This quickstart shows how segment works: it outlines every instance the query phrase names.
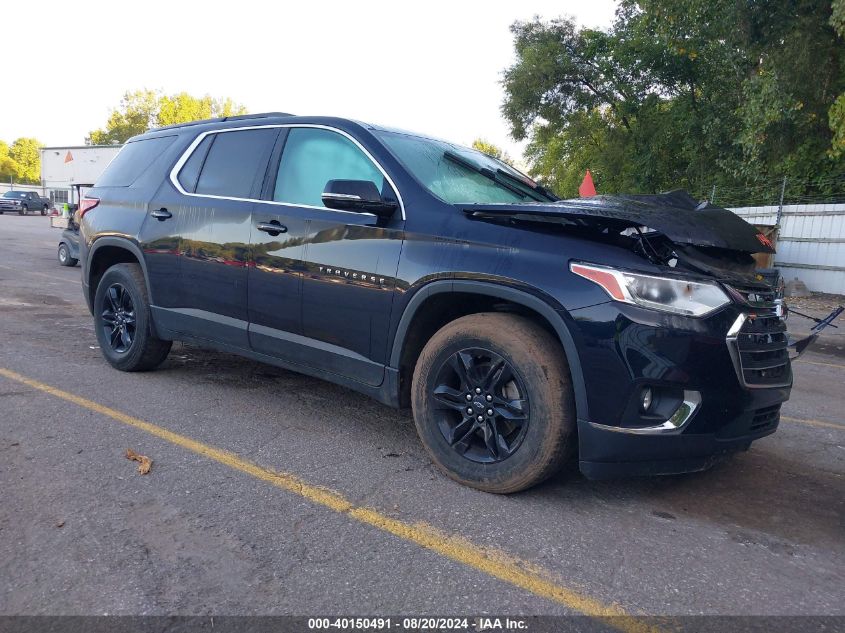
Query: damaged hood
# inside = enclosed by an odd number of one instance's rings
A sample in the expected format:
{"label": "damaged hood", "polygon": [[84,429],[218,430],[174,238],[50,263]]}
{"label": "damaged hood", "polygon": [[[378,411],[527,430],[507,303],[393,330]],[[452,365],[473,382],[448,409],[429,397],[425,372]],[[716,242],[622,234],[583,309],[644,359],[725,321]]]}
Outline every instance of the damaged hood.
{"label": "damaged hood", "polygon": [[603,225],[609,228],[646,227],[660,232],[673,242],[698,246],[719,248],[750,253],[764,252],[769,253],[775,252],[770,241],[753,226],[730,211],[707,202],[701,203],[684,191],[675,191],[666,194],[599,196],[545,203],[495,204],[460,205],[464,212],[471,217],[482,219],[512,219],[533,222],[546,222],[559,223],[567,220],[586,225]]}

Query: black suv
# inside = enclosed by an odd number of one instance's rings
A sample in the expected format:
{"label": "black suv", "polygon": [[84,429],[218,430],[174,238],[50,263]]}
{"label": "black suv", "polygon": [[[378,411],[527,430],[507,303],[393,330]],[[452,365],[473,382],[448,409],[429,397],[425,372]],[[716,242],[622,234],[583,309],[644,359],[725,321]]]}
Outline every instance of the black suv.
{"label": "black suv", "polygon": [[435,139],[343,119],[269,114],[220,119],[158,129],[131,139],[80,204],[84,290],[105,359],[120,371],[150,370],[165,360],[173,340],[191,341],[330,380],[397,407],[411,406],[419,435],[438,467],[458,481],[490,492],[515,492],[545,479],[577,452],[581,471],[591,478],[636,474],[668,474],[705,469],[720,454],[743,449],[777,428],[781,403],[789,398],[792,376],[781,304],[755,274],[752,252],[772,252],[769,241],[736,215],[683,193],[562,200],[510,166],[480,152]]}

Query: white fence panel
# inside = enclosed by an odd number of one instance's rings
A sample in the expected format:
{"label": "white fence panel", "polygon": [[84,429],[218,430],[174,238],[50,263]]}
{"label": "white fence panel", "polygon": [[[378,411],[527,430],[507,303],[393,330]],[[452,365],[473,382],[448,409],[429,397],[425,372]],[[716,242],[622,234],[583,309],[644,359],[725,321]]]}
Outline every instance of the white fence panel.
{"label": "white fence panel", "polygon": [[[780,230],[775,263],[786,279],[799,278],[813,291],[845,295],[845,204],[803,204],[799,205],[784,205],[781,215]],[[754,224],[776,224],[778,215],[778,206],[732,208],[737,215]]]}

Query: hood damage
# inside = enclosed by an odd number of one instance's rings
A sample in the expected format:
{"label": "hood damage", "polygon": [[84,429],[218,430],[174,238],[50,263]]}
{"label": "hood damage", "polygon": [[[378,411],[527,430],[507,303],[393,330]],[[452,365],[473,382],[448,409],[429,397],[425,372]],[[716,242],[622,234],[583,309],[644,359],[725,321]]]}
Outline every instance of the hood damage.
{"label": "hood damage", "polygon": [[539,230],[564,232],[629,248],[655,265],[674,267],[681,265],[696,272],[730,281],[747,283],[757,281],[752,253],[774,253],[773,244],[753,226],[728,210],[706,202],[699,202],[684,190],[664,194],[603,196],[566,200],[551,203],[481,204],[466,205],[461,208],[469,217],[480,220],[531,226]]}
{"label": "hood damage", "polygon": [[[735,300],[754,310],[756,316],[785,318],[786,311],[777,289],[766,283],[756,269],[753,254],[776,252],[770,240],[753,226],[728,210],[696,199],[684,190],[664,194],[604,196],[544,203],[498,204],[474,204],[461,207],[469,217],[482,221],[512,224],[547,232],[559,232],[626,248],[657,266],[683,270],[716,278],[724,284]],[[816,323],[808,337],[797,341],[789,339],[788,346],[796,359],[816,340],[823,329],[836,326],[832,323],[845,309],[840,306],[824,319],[813,319]]]}

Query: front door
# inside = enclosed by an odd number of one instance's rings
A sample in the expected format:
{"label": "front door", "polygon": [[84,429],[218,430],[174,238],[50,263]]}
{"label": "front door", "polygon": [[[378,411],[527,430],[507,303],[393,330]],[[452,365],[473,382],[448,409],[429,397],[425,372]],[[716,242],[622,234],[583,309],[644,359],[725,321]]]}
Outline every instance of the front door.
{"label": "front door", "polygon": [[[322,203],[321,196],[327,182],[336,179],[371,180],[385,198],[397,198],[383,172],[352,138],[336,130],[313,127],[289,128],[273,184],[273,202],[280,207],[281,224],[290,223],[285,249],[294,256],[285,257],[286,265],[298,266],[301,288],[301,320],[295,337],[284,335],[275,350],[289,360],[348,377],[373,386],[381,384],[387,359],[387,338],[396,274],[402,242],[402,219],[399,210],[393,219],[382,221],[372,214],[327,209]],[[251,320],[272,314],[274,310],[272,294],[256,294],[250,285]],[[265,319],[260,330],[251,327],[251,340],[254,347],[266,345],[272,333],[263,328],[274,327]]]}

